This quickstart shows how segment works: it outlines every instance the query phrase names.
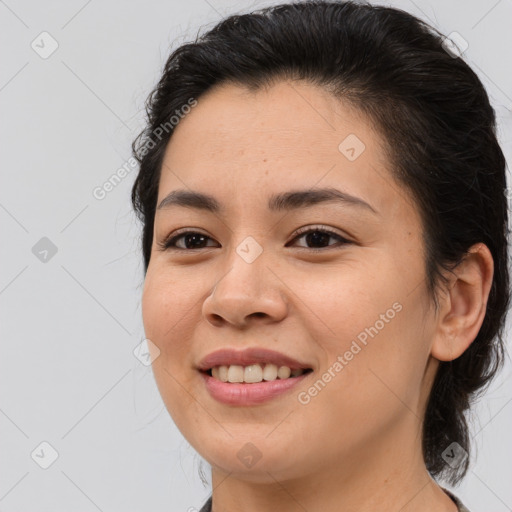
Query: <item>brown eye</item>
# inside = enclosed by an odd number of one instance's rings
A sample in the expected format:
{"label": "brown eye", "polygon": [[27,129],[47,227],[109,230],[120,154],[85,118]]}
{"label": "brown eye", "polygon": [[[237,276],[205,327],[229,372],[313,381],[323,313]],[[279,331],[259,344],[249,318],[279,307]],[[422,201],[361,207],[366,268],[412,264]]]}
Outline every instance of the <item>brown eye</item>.
{"label": "brown eye", "polygon": [[[323,250],[330,247],[343,245],[351,243],[351,242],[332,230],[318,227],[302,229],[298,231],[293,241],[304,239],[306,245],[298,246],[304,249],[309,249],[313,251]],[[208,241],[213,241],[212,238],[200,232],[192,231],[185,231],[169,237],[158,244],[162,250],[173,250],[188,251],[212,247],[212,245],[207,245]],[[328,243],[332,239],[337,240],[338,244]]]}
{"label": "brown eye", "polygon": [[[205,244],[207,240],[214,240],[204,234],[199,232],[190,231],[186,231],[167,239],[160,243],[159,244],[161,248],[165,250],[169,249],[186,250],[201,249],[206,247]],[[178,244],[180,240],[184,240],[182,244]]]}
{"label": "brown eye", "polygon": [[298,232],[298,236],[293,239],[298,240],[303,238],[307,245],[301,247],[314,250],[321,250],[330,247],[335,244],[329,244],[329,240],[334,238],[341,243],[337,245],[342,245],[350,243],[350,242],[335,232],[325,228],[308,228]]}

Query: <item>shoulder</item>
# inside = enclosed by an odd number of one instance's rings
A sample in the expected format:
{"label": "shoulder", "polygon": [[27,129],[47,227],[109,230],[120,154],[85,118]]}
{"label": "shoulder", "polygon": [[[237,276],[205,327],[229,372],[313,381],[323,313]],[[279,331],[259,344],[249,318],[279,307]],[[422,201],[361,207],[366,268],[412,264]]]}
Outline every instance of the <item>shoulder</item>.
{"label": "shoulder", "polygon": [[[200,510],[199,512],[211,512],[212,499],[211,495],[209,499],[208,499]],[[464,512],[466,512],[465,510]]]}
{"label": "shoulder", "polygon": [[[464,505],[456,496],[446,489],[443,488],[444,492],[446,492],[455,503],[457,505],[458,509],[459,512],[469,512],[469,510]],[[211,512],[211,510],[212,498],[210,497],[205,503],[199,512]]]}

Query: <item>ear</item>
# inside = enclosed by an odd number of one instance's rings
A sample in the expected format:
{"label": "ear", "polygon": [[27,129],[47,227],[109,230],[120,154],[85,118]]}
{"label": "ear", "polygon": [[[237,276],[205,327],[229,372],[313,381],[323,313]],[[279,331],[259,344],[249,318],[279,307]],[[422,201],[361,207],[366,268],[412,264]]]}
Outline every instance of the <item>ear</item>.
{"label": "ear", "polygon": [[432,356],[441,361],[451,361],[463,354],[476,337],[485,317],[486,309],[494,272],[494,264],[492,256],[487,246],[483,242],[472,246],[463,260],[450,274],[450,280],[448,286],[439,302],[436,330],[431,351]]}

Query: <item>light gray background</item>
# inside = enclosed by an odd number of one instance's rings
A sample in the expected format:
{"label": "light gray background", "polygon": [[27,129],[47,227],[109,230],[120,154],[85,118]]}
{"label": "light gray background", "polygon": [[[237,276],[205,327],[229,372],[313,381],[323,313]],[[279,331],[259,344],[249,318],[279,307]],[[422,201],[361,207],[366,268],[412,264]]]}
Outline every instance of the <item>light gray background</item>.
{"label": "light gray background", "polygon": [[[130,143],[143,124],[143,102],[157,80],[170,48],[194,38],[200,26],[210,27],[225,15],[275,3],[218,0],[158,1],[10,1],[0,1],[0,45],[3,63],[0,70],[1,154],[0,222],[2,230],[0,278],[1,332],[0,385],[0,511],[86,511],[185,511],[200,507],[211,491],[198,478],[199,459],[174,426],[157,391],[150,367],[142,365],[132,352],[144,338],[141,316],[142,259],[139,250],[139,226],[131,209],[129,194],[135,175],[134,170],[101,201],[91,194],[130,158]],[[456,30],[470,43],[465,56],[487,87],[499,117],[500,136],[510,167],[512,130],[511,1],[452,1],[405,0],[389,2],[425,19],[447,34]],[[500,512],[512,510],[511,459],[512,390],[510,362],[477,406],[472,429],[478,457],[463,484],[455,490],[472,512]],[[45,60],[30,45],[44,30],[50,33],[60,46]],[[43,263],[31,249],[46,236],[58,250]],[[49,456],[44,440],[58,452],[58,459],[46,470],[34,462]]]}

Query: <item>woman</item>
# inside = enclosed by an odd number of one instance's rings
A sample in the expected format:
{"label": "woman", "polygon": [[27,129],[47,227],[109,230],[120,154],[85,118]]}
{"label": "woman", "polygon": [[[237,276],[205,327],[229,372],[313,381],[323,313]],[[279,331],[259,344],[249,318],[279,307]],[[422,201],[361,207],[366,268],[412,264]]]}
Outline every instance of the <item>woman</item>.
{"label": "woman", "polygon": [[148,125],[133,144],[141,168],[132,191],[133,204],[143,223],[142,248],[146,266],[142,306],[144,327],[152,353],[154,375],[166,407],[183,435],[211,466],[213,494],[202,511],[355,511],[448,512],[468,510],[436,480],[458,483],[468,471],[470,447],[466,417],[470,402],[497,372],[503,358],[503,329],[509,298],[505,159],[495,137],[495,115],[480,80],[439,34],[414,17],[399,10],[349,2],[307,2],[277,6],[226,19],[193,43],[183,45],[169,56],[162,78],[148,100]]}

